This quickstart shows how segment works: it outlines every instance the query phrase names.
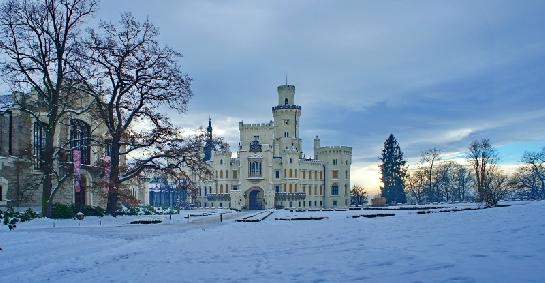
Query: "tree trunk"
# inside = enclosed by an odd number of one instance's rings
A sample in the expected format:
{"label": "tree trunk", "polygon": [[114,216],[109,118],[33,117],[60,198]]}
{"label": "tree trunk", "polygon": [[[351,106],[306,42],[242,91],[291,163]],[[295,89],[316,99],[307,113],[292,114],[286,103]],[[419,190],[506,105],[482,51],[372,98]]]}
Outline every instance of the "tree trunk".
{"label": "tree trunk", "polygon": [[108,196],[106,212],[114,217],[117,209],[118,198],[119,172],[120,157],[119,154],[120,150],[119,146],[119,142],[114,138],[111,145],[111,165],[110,178],[108,184]]}
{"label": "tree trunk", "polygon": [[41,166],[44,175],[43,179],[42,188],[42,215],[48,217],[52,217],[52,205],[53,199],[50,197],[52,193],[52,187],[53,161],[53,154],[54,148],[53,143],[53,139],[55,132],[54,128],[50,128],[48,124],[48,128],[46,132],[46,143],[42,155]]}

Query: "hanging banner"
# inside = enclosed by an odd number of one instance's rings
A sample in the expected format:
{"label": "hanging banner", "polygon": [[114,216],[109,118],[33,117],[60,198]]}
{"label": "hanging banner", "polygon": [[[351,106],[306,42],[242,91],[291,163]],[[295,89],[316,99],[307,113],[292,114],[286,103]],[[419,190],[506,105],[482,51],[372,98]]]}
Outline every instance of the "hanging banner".
{"label": "hanging banner", "polygon": [[75,192],[79,193],[81,190],[81,176],[80,172],[81,164],[81,151],[79,150],[73,150],[73,154],[74,174],[74,188]]}
{"label": "hanging banner", "polygon": [[111,170],[111,156],[104,156],[104,182],[103,191],[106,193],[108,193],[109,189],[110,178]]}

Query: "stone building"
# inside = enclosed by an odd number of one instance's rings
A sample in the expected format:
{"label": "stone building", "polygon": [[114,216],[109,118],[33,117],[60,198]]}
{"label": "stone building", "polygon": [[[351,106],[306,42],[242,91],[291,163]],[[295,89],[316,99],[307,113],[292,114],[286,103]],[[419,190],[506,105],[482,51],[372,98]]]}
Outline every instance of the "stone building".
{"label": "stone building", "polygon": [[[221,207],[239,209],[251,209],[280,208],[285,207],[306,209],[329,208],[344,208],[350,205],[350,172],[352,148],[345,146],[322,146],[318,136],[314,139],[313,158],[307,158],[303,156],[299,125],[301,113],[301,106],[295,104],[295,87],[291,85],[280,85],[278,89],[278,105],[272,107],[273,120],[267,123],[251,124],[239,123],[240,141],[236,159],[232,157],[232,152],[224,150],[214,150],[211,144],[207,145],[204,154],[215,174],[212,180],[199,182],[199,188],[196,200],[197,205],[203,207]],[[210,120],[207,130],[210,141],[212,136],[212,125]]]}
{"label": "stone building", "polygon": [[[37,211],[41,211],[41,197],[42,189],[40,184],[41,172],[41,152],[45,144],[44,128],[46,119],[46,113],[39,113],[36,117],[20,110],[12,103],[14,96],[23,94],[14,94],[12,95],[0,95],[0,207],[31,208]],[[108,155],[108,149],[93,141],[107,141],[105,125],[101,123],[99,119],[91,117],[90,111],[82,114],[70,114],[57,124],[55,146],[63,152],[55,163],[55,169],[61,170],[60,162],[68,166],[66,170],[71,171],[74,157],[71,153],[75,149],[81,151],[80,190],[75,189],[73,174],[69,174],[69,177],[55,194],[53,203],[72,204],[79,208],[85,205],[106,207],[105,194],[100,184],[104,174],[104,161]],[[132,189],[134,197],[144,199],[147,194],[139,189]],[[74,105],[74,109],[80,109],[84,103],[90,103],[90,98],[83,98],[80,105]],[[29,95],[30,100],[33,95]]]}

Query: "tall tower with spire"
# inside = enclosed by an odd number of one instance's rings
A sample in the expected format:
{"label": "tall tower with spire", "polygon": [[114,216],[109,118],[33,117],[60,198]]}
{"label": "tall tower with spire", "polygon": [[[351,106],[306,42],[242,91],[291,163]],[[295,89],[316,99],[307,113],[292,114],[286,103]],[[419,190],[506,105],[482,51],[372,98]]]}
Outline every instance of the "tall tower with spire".
{"label": "tall tower with spire", "polygon": [[204,160],[207,161],[211,160],[212,156],[212,153],[214,146],[212,134],[213,129],[212,126],[211,119],[209,116],[209,121],[207,129],[206,137],[206,141],[204,149]]}
{"label": "tall tower with spire", "polygon": [[284,152],[288,151],[300,156],[302,152],[301,147],[302,144],[299,133],[299,123],[301,112],[301,106],[295,104],[294,97],[295,99],[295,86],[286,84],[278,86],[277,90],[278,94],[278,105],[271,108],[272,109],[275,127],[275,156],[280,156]]}

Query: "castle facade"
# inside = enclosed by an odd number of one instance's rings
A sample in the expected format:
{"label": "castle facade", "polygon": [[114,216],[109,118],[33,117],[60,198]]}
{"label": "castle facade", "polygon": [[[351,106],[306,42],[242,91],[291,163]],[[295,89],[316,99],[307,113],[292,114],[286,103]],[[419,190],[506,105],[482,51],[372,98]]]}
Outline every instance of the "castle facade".
{"label": "castle facade", "polygon": [[[347,208],[350,203],[350,172],[352,148],[347,146],[321,146],[319,136],[314,139],[313,158],[306,158],[303,154],[299,125],[302,111],[300,106],[295,103],[295,85],[278,85],[278,104],[272,108],[273,119],[270,123],[252,124],[239,123],[240,141],[236,159],[232,157],[232,152],[227,150],[214,150],[213,146],[207,145],[205,151],[205,159],[213,169],[214,179],[200,182],[195,203],[201,207],[217,207],[253,210],[275,208],[315,209],[330,208]],[[212,126],[210,120],[207,130],[209,139],[212,140]]]}

